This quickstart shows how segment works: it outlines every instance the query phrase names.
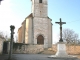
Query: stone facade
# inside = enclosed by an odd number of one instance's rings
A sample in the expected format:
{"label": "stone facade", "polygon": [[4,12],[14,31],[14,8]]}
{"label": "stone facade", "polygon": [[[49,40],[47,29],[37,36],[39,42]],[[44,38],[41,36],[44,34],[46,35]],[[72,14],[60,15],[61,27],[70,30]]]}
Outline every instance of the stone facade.
{"label": "stone facade", "polygon": [[34,17],[45,17],[45,19],[48,15],[48,8],[47,10],[48,6],[48,1],[46,0],[42,0],[42,3],[39,2],[39,0],[32,0],[32,12]]}
{"label": "stone facade", "polygon": [[18,30],[18,36],[19,34],[18,38],[18,42],[21,43],[22,41],[22,25]]}
{"label": "stone facade", "polygon": [[37,44],[37,39],[38,35],[43,35],[44,37],[44,47],[47,47],[45,48],[51,47],[52,43],[51,34],[51,30],[52,26],[50,22],[50,18],[49,20],[46,16],[46,18],[42,18],[34,17],[33,21],[34,19],[34,44]]}
{"label": "stone facade", "polygon": [[[41,44],[43,43],[44,47],[45,48],[46,48],[52,47],[52,25],[51,21],[52,21],[48,16],[48,11],[47,13],[48,8],[47,10],[48,7],[47,0],[42,0],[42,2],[41,2],[38,0],[31,0],[32,4],[32,13],[27,17],[25,19],[22,23],[21,29],[20,27],[18,30],[18,43],[32,44],[39,44],[37,43],[40,42]],[[41,41],[40,39],[43,39],[44,40],[44,44],[43,42],[41,43],[40,40]],[[38,41],[38,37],[39,38],[40,41],[39,41]],[[40,37],[41,34],[42,37]]]}

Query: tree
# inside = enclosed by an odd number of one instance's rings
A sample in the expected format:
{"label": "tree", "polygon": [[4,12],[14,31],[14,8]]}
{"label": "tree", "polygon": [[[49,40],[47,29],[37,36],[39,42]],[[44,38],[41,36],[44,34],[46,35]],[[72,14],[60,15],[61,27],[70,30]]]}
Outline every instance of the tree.
{"label": "tree", "polygon": [[0,38],[5,39],[5,41],[10,41],[10,36],[9,38],[7,34],[5,35],[6,34],[0,31]]}
{"label": "tree", "polygon": [[67,44],[70,43],[75,43],[76,40],[77,42],[78,38],[79,35],[72,30],[70,29],[63,29],[62,33],[63,35],[63,40],[67,42]]}
{"label": "tree", "polygon": [[4,38],[4,36],[3,32],[0,32],[0,38]]}

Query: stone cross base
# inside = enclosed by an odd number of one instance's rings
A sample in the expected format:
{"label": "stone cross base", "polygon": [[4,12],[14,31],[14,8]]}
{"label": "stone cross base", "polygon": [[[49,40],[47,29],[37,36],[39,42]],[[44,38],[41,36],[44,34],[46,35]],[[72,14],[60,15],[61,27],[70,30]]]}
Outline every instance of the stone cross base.
{"label": "stone cross base", "polygon": [[76,56],[72,56],[68,55],[66,51],[66,47],[64,42],[61,42],[57,43],[57,53],[54,55],[49,56],[48,58],[54,58],[61,59],[59,58],[63,59],[61,58],[67,59],[65,58],[72,59],[74,58],[75,60],[77,57]]}
{"label": "stone cross base", "polygon": [[68,55],[66,51],[66,47],[64,42],[59,42],[57,45],[57,52],[55,56],[58,57],[68,57]]}

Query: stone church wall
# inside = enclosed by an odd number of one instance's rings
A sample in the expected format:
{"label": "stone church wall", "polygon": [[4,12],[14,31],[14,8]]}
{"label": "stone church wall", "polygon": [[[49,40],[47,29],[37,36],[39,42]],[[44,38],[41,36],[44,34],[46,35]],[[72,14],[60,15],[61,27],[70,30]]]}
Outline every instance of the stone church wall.
{"label": "stone church wall", "polygon": [[48,25],[49,30],[47,31],[49,31],[48,36],[49,36],[48,39],[49,37],[48,42],[48,46],[49,48],[52,47],[52,25],[51,20],[52,19],[48,18],[48,22],[49,26]]}
{"label": "stone church wall", "polygon": [[44,48],[48,48],[48,40],[50,40],[50,41],[52,40],[48,38],[50,37],[49,34],[49,28],[47,27],[50,27],[48,23],[49,23],[48,20],[48,18],[41,18],[35,17],[34,20],[34,44],[37,44],[37,39],[36,39],[38,35],[43,35],[44,39]]}

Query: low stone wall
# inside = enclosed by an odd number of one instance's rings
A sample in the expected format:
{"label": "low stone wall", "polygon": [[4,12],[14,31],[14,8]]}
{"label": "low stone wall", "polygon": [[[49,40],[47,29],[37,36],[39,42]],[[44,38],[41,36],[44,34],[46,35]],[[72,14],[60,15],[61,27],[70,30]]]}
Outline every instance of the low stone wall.
{"label": "low stone wall", "polygon": [[0,54],[2,54],[3,50],[3,45],[4,39],[0,38]]}
{"label": "low stone wall", "polygon": [[80,54],[80,46],[78,44],[77,46],[75,45],[71,46],[67,46],[67,50],[68,54]]}
{"label": "low stone wall", "polygon": [[[80,45],[66,45],[66,50],[68,54],[80,54]],[[47,49],[50,50],[51,50],[55,52],[56,54],[57,50],[57,45],[53,45],[52,48]]]}
{"label": "low stone wall", "polygon": [[30,53],[35,54],[40,52],[44,50],[43,45],[21,45],[23,46],[18,46],[18,48],[17,49],[13,49],[13,53]]}
{"label": "low stone wall", "polygon": [[[43,47],[43,45],[24,45],[20,46],[20,45],[16,48],[18,49],[13,49],[13,53],[24,53],[33,54],[42,53],[44,51],[45,54],[51,54],[51,52],[54,53],[58,52],[57,51],[57,45],[52,45],[52,48],[48,48],[47,51],[46,53],[46,51]],[[66,50],[68,54],[80,54],[80,45],[66,45]]]}

